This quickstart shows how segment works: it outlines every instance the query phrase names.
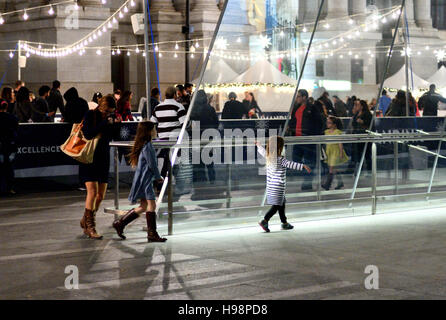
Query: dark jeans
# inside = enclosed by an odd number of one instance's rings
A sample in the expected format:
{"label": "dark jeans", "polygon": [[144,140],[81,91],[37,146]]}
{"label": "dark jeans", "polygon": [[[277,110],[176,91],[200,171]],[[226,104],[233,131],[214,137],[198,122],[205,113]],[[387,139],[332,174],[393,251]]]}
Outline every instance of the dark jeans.
{"label": "dark jeans", "polygon": [[282,223],[287,223],[287,219],[285,215],[285,204],[281,205],[283,206],[275,205],[273,205],[264,217],[264,220],[268,222],[277,212],[277,211],[279,212],[279,216]]}
{"label": "dark jeans", "polygon": [[311,174],[304,174],[304,181],[301,187],[311,188],[314,176],[314,169],[316,165],[316,145],[311,145],[295,145],[293,148],[293,161],[296,162],[305,164],[311,168]]}
{"label": "dark jeans", "polygon": [[0,154],[0,193],[6,193],[12,190],[14,178],[14,172],[13,165],[14,157],[13,155],[12,157],[10,153],[3,153],[5,154]]}

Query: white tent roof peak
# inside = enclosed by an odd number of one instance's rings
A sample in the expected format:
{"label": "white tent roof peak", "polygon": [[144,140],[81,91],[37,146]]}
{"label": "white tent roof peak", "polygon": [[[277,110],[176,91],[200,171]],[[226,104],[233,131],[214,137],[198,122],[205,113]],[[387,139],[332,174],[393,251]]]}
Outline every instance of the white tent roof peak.
{"label": "white tent roof peak", "polygon": [[253,65],[246,71],[242,74],[235,78],[230,82],[235,83],[263,83],[286,84],[295,84],[298,82],[296,80],[289,77],[281,72],[269,62],[266,60],[260,60]]}
{"label": "white tent roof peak", "polygon": [[441,68],[428,79],[429,84],[435,84],[437,88],[442,88],[446,87],[446,67],[444,66],[441,67]]}
{"label": "white tent roof peak", "polygon": [[[211,59],[208,64],[203,77],[203,83],[208,84],[217,84],[230,82],[234,78],[239,75],[222,59],[214,60],[216,59]],[[192,82],[198,85],[199,77]]]}
{"label": "white tent roof peak", "polygon": [[[405,65],[403,65],[399,71],[395,74],[384,81],[384,87],[394,89],[401,89],[406,87],[406,76]],[[429,88],[429,83],[414,73],[413,71],[409,70],[409,87],[412,87],[412,83],[415,90],[418,89]],[[413,78],[413,83],[412,81]]]}

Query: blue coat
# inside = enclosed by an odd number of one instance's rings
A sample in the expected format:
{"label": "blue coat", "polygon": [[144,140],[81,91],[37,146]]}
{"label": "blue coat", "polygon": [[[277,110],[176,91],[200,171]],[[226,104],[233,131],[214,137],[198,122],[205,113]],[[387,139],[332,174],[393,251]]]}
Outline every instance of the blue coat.
{"label": "blue coat", "polygon": [[128,198],[131,203],[134,204],[140,199],[155,200],[155,196],[153,188],[153,181],[161,178],[157,165],[156,153],[153,145],[149,142],[147,142],[142,149],[139,156],[137,168],[134,177],[131,190]]}

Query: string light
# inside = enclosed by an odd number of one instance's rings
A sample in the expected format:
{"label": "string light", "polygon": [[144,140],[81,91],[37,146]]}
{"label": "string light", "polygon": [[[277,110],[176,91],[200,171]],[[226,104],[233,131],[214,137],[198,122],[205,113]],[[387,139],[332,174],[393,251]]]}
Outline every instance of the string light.
{"label": "string light", "polygon": [[26,20],[28,20],[29,17],[25,9],[23,16],[23,19]]}
{"label": "string light", "polygon": [[179,46],[177,42],[175,45],[175,50],[178,50],[179,48]]}
{"label": "string light", "polygon": [[308,31],[306,27],[305,26],[302,30],[302,32],[306,33]]}
{"label": "string light", "polygon": [[102,53],[102,52],[99,48],[96,52],[97,55],[101,55]]}
{"label": "string light", "polygon": [[127,50],[127,56],[130,56],[131,55],[129,50],[128,52]]}
{"label": "string light", "polygon": [[127,13],[129,10],[127,6],[125,6],[124,9],[124,13]]}
{"label": "string light", "polygon": [[132,8],[133,6],[134,8],[135,4],[134,0],[131,0],[130,4]]}
{"label": "string light", "polygon": [[106,4],[108,2],[105,0],[100,1],[103,3],[101,4]]}
{"label": "string light", "polygon": [[176,52],[175,51],[174,58],[178,58],[178,56]]}
{"label": "string light", "polygon": [[139,47],[136,47],[136,48],[135,52],[138,53],[140,52]]}
{"label": "string light", "polygon": [[14,53],[13,55],[12,51],[10,51],[9,56],[11,59],[14,57]]}
{"label": "string light", "polygon": [[4,24],[5,21],[1,14],[0,15],[0,25]]}
{"label": "string light", "polygon": [[54,14],[54,10],[52,6],[50,6],[50,8],[48,12],[49,15],[53,15]]}
{"label": "string light", "polygon": [[121,54],[121,50],[118,48],[117,50],[117,54],[120,55]]}
{"label": "string light", "polygon": [[163,58],[161,57],[163,56],[161,52],[159,52],[159,58]]}

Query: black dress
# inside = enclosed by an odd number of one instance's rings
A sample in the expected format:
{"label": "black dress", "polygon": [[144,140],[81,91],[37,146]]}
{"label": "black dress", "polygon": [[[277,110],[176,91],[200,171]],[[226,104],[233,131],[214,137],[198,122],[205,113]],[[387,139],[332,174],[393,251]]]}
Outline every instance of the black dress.
{"label": "black dress", "polygon": [[81,183],[89,182],[108,183],[110,162],[110,148],[109,144],[118,128],[117,124],[109,124],[108,119],[102,119],[102,113],[98,110],[90,110],[85,114],[82,131],[86,139],[90,140],[94,138],[99,134],[101,134],[101,136],[96,147],[93,159],[93,163],[89,164],[85,164],[81,163],[79,166],[79,178]]}

